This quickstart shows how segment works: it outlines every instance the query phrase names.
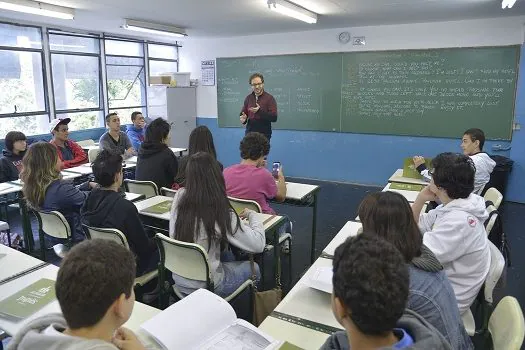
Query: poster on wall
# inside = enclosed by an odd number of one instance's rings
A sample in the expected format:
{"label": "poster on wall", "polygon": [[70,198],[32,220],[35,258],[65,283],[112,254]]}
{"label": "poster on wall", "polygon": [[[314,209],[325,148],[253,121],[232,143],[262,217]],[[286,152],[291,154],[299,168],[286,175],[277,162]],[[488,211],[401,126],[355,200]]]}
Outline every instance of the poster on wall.
{"label": "poster on wall", "polygon": [[207,60],[205,61],[201,61],[201,63],[202,85],[207,86],[214,86],[215,84],[215,60]]}

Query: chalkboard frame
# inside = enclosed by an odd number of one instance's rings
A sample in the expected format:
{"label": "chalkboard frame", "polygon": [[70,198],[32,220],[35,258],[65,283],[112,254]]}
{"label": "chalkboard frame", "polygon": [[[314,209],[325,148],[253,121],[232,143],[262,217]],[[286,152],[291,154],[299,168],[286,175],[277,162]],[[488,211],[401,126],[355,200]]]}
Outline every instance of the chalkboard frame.
{"label": "chalkboard frame", "polygon": [[[220,60],[251,59],[256,59],[305,56],[328,55],[340,55],[341,65],[343,65],[345,55],[373,53],[381,53],[418,52],[448,50],[477,49],[515,49],[515,75],[512,100],[512,113],[508,127],[508,136],[502,137],[491,137],[490,132],[485,130],[489,140],[511,140],[516,116],[515,115],[517,91],[518,79],[519,81],[521,50],[520,45],[507,45],[495,46],[467,46],[426,48],[416,49],[403,49],[344,51],[314,52],[288,53],[269,55],[247,56],[233,56],[217,57],[217,81],[220,78],[219,73]],[[353,133],[362,134],[385,135],[407,136],[414,137],[456,138],[459,136],[445,135],[430,135],[410,133],[388,132],[381,133],[375,132],[349,131],[343,130],[341,126],[339,130],[330,130],[308,129],[306,131],[322,132]],[[219,127],[231,127],[242,128],[242,124],[234,125],[221,125],[221,116],[218,112]],[[302,130],[295,128],[283,128],[274,126],[274,129],[283,130]],[[341,100],[341,112],[339,119],[342,127],[343,114],[342,109],[343,103]],[[219,96],[219,84],[217,84],[216,89],[218,98]],[[220,102],[217,97],[217,104],[218,110]],[[245,78],[247,86],[249,74]],[[242,105],[242,101],[238,108],[240,112]],[[507,116],[504,123],[509,121]],[[245,96],[242,96],[243,101]]]}

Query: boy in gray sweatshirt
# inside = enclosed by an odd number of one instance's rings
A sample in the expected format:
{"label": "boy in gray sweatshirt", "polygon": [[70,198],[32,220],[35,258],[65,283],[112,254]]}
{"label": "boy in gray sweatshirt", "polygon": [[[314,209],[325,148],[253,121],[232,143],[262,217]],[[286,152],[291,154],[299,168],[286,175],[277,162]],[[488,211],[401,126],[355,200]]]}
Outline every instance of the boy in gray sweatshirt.
{"label": "boy in gray sweatshirt", "polygon": [[133,288],[135,276],[135,261],[131,251],[112,241],[96,239],[82,242],[71,249],[61,263],[55,286],[57,298],[63,314],[51,314],[36,319],[30,322],[18,332],[8,345],[8,350],[32,350],[36,349],[57,350],[146,350],[131,330],[121,327],[129,318],[133,309],[135,298]]}
{"label": "boy in gray sweatshirt", "polygon": [[366,232],[355,237],[350,238],[336,249],[333,262],[333,280],[332,309],[337,321],[347,330],[334,333],[320,349],[325,350],[399,349],[418,349],[447,350],[451,348],[448,342],[438,331],[415,312],[405,309],[409,291],[409,275],[408,268],[400,252],[390,243],[371,232]]}

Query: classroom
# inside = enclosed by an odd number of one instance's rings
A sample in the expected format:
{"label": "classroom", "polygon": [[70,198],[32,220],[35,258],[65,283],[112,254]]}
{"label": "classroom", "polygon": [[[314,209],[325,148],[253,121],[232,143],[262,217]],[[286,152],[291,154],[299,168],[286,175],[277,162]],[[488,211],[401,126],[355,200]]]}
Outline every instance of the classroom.
{"label": "classroom", "polygon": [[525,117],[524,73],[525,69],[525,0],[422,1],[360,0],[260,0],[206,1],[0,0],[0,119],[0,302],[0,350],[7,349],[146,349],[521,349],[525,335],[525,260],[521,233],[525,211],[525,134],[520,130]]}

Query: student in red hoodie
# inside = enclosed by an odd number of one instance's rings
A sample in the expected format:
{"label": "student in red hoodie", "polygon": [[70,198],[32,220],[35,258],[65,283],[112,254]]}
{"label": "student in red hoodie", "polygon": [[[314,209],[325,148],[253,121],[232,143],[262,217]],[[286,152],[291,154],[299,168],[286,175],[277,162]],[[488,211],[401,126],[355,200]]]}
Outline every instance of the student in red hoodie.
{"label": "student in red hoodie", "polygon": [[50,132],[52,133],[53,137],[50,143],[54,145],[57,149],[59,157],[62,162],[62,169],[65,169],[78,166],[87,162],[88,158],[82,147],[75,142],[68,139],[69,134],[68,125],[71,120],[70,118],[66,118],[62,119],[55,119],[50,122]]}

